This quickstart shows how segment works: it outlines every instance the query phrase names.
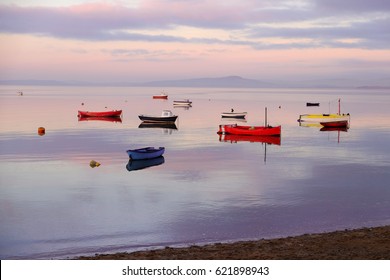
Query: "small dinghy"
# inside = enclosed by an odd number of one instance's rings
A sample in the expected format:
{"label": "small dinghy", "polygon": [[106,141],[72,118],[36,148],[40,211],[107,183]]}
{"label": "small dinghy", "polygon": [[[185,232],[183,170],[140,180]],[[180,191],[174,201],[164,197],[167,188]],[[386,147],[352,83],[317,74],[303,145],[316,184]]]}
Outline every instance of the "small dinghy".
{"label": "small dinghy", "polygon": [[122,110],[113,110],[109,111],[78,111],[78,117],[120,117],[122,113]]}
{"label": "small dinghy", "polygon": [[248,112],[222,112],[221,115],[222,118],[231,118],[244,119],[246,117],[247,113]]}
{"label": "small dinghy", "polygon": [[158,95],[153,95],[153,99],[164,99],[164,100],[168,99],[168,95],[164,93],[162,93]]}
{"label": "small dinghy", "polygon": [[163,147],[156,148],[152,147],[146,147],[144,148],[127,150],[127,153],[130,159],[133,160],[139,160],[150,159],[159,157],[163,155],[165,151],[165,148]]}

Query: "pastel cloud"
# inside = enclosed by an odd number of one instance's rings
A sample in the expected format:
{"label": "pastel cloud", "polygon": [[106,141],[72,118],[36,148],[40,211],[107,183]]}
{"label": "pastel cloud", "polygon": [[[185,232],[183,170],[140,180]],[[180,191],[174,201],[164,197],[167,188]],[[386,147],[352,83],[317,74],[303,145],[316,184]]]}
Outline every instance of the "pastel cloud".
{"label": "pastel cloud", "polygon": [[[59,38],[93,41],[126,41],[171,42],[206,44],[244,45],[259,49],[266,49],[326,47],[340,47],[382,49],[389,47],[390,6],[389,1],[376,0],[372,1],[326,1],[322,0],[312,1],[204,1],[189,0],[185,1],[170,1],[166,0],[154,1],[140,1],[138,6],[129,6],[107,3],[91,3],[60,7],[0,5],[0,32],[5,33],[31,34]],[[229,38],[194,36],[189,36],[179,31],[173,32],[183,26],[197,28],[205,31],[213,29],[225,31],[230,34]],[[274,39],[285,39],[283,43]]]}
{"label": "pastel cloud", "polygon": [[42,0],[3,0],[0,5],[0,79],[36,78],[128,81],[187,78],[209,76],[238,75],[252,78],[271,79],[288,76],[292,78],[336,76],[374,77],[382,76],[390,72],[390,1],[330,0],[243,0],[134,0],[96,1],[70,0],[52,1],[48,5]]}

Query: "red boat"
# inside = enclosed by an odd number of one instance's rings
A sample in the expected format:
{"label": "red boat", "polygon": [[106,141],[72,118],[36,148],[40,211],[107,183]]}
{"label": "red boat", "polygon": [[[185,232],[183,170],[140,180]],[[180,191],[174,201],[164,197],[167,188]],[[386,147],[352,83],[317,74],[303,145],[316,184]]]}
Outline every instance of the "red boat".
{"label": "red boat", "polygon": [[271,127],[273,126],[240,126],[236,124],[232,124],[234,125],[220,125],[219,128],[218,134],[224,134],[243,135],[264,136],[280,136],[281,134],[281,126]]}
{"label": "red boat", "polygon": [[161,95],[153,95],[153,99],[168,99],[168,95],[164,93],[159,94]]}
{"label": "red boat", "polygon": [[347,127],[348,125],[348,121],[346,120],[338,120],[340,121],[336,121],[320,122],[320,123],[322,126],[331,128],[338,127]]}
{"label": "red boat", "polygon": [[120,117],[122,113],[122,110],[113,110],[109,111],[94,112],[90,111],[78,111],[78,117]]}

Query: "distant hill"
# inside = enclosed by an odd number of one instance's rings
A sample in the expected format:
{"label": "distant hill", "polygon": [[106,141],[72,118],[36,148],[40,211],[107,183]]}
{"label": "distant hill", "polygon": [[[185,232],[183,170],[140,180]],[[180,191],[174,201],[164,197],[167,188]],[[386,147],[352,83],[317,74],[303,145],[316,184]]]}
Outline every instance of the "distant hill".
{"label": "distant hill", "polygon": [[256,80],[243,78],[238,76],[226,76],[228,77],[210,78],[184,79],[182,80],[167,80],[144,82],[93,82],[71,81],[43,80],[4,80],[0,81],[0,84],[5,85],[36,85],[59,86],[127,86],[150,87],[224,87],[247,88],[276,87],[273,83]]}
{"label": "distant hill", "polygon": [[253,79],[249,79],[238,76],[224,76],[226,77],[208,78],[182,79],[180,80],[167,80],[144,82],[99,82],[71,81],[47,80],[0,80],[0,85],[37,86],[105,86],[114,87],[118,86],[125,87],[193,87],[216,88],[302,88],[346,88],[369,89],[390,89],[390,77],[373,79],[347,79],[343,78],[331,79],[300,80],[286,81],[281,80],[269,81],[264,81]]}
{"label": "distant hill", "polygon": [[0,80],[0,84],[3,85],[10,85],[31,86],[84,86],[93,85],[93,83],[78,81],[68,81],[48,80]]}
{"label": "distant hill", "polygon": [[147,82],[138,85],[143,86],[149,86],[174,87],[224,87],[247,88],[275,87],[277,86],[273,83],[261,81],[253,79],[249,79],[243,78],[239,76],[225,76],[227,77],[211,78],[203,78],[193,79],[177,80],[157,81]]}

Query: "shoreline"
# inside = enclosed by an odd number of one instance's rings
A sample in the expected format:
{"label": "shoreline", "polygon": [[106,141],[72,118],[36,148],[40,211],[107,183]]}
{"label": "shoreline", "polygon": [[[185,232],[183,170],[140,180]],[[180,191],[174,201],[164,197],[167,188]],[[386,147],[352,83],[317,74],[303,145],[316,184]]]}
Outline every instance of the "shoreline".
{"label": "shoreline", "polygon": [[131,252],[120,252],[112,254],[97,254],[93,256],[80,256],[75,259],[80,260],[246,260],[346,260],[390,260],[390,226],[385,226],[311,234],[306,234],[298,236],[272,239],[265,239],[250,241],[240,241],[232,243],[218,243],[200,246],[192,245],[194,246],[176,248],[168,247],[161,249],[150,250]]}

